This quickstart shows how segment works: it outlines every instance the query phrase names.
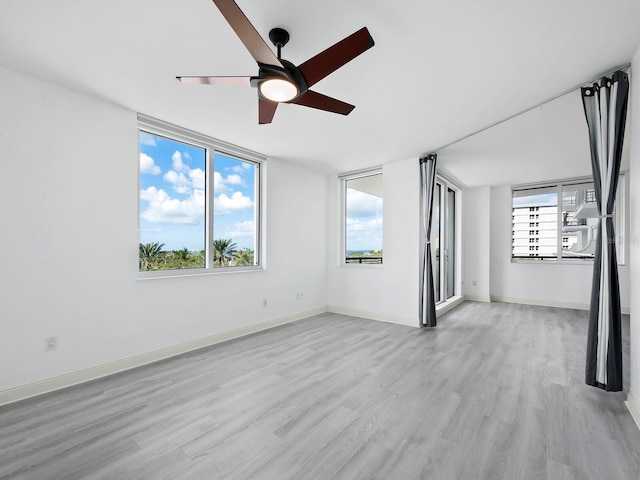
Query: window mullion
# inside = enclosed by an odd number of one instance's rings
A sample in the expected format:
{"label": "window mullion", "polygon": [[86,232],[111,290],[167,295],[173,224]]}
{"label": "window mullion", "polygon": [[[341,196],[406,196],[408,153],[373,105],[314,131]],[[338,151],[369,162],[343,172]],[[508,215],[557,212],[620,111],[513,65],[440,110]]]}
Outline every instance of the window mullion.
{"label": "window mullion", "polygon": [[557,217],[556,224],[557,224],[556,247],[556,260],[562,260],[562,249],[563,227],[563,219],[562,221],[563,213],[564,202],[563,193],[563,185],[561,182],[557,187],[557,200],[558,198]]}
{"label": "window mullion", "polygon": [[210,146],[206,150],[206,172],[205,179],[206,183],[205,188],[205,208],[206,212],[205,219],[206,226],[205,231],[205,236],[206,240],[205,247],[205,259],[206,269],[213,269],[213,253],[212,249],[213,245],[213,235],[214,193],[213,188],[214,184],[213,180],[214,176],[214,151]]}

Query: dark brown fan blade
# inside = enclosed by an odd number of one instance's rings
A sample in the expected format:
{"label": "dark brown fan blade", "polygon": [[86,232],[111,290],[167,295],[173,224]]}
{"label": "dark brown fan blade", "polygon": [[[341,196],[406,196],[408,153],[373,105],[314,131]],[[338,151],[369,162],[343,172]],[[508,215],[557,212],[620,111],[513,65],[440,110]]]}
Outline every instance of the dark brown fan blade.
{"label": "dark brown fan blade", "polygon": [[181,77],[176,77],[180,82],[188,84],[222,85],[241,86],[250,86],[250,81],[251,77],[218,76],[179,76]]}
{"label": "dark brown fan blade", "polygon": [[255,60],[259,63],[270,65],[274,65],[282,67],[281,63],[238,6],[233,0],[212,0]]}
{"label": "dark brown fan blade", "polygon": [[308,90],[305,94],[298,98],[293,103],[330,112],[337,113],[344,115],[348,115],[355,107],[355,106],[313,91]]}
{"label": "dark brown fan blade", "polygon": [[264,98],[259,98],[259,124],[267,124],[271,123],[275,113],[278,103],[263,99]]}
{"label": "dark brown fan blade", "polygon": [[310,87],[331,73],[347,63],[374,45],[374,41],[369,33],[368,28],[364,27],[358,31],[335,44],[302,64],[298,68],[302,73],[306,80],[308,88]]}

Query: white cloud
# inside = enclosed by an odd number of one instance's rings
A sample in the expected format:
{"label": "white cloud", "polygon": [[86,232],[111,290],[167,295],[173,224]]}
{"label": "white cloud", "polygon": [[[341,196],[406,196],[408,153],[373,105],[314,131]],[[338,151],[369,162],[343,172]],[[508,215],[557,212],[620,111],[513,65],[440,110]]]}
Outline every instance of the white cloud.
{"label": "white cloud", "polygon": [[382,230],[383,221],[382,217],[378,217],[368,220],[364,220],[348,217],[347,216],[346,223],[348,232],[376,231]]}
{"label": "white cloud", "polygon": [[382,213],[383,199],[379,197],[356,190],[352,189],[347,189],[347,214],[351,217],[365,217],[380,216]]}
{"label": "white cloud", "polygon": [[227,190],[226,186],[225,186],[223,177],[222,176],[219,172],[215,171],[214,172],[214,191],[217,192],[222,192]]}
{"label": "white cloud", "polygon": [[188,171],[189,167],[183,163],[182,156],[182,155],[179,151],[175,151],[172,156],[172,165],[174,170],[178,172]]}
{"label": "white cloud", "polygon": [[175,192],[183,194],[190,194],[192,190],[192,181],[186,177],[183,173],[179,173],[173,170],[171,170],[162,177],[165,181],[172,184],[172,187]]}
{"label": "white cloud", "polygon": [[255,228],[254,221],[248,220],[230,225],[225,228],[225,238],[240,238],[253,237],[255,234]]}
{"label": "white cloud", "polygon": [[192,184],[193,188],[200,189],[205,189],[205,172],[201,169],[197,168],[195,169],[188,170],[188,174]]}
{"label": "white cloud", "polygon": [[365,220],[347,217],[346,221],[347,249],[354,250],[362,249],[365,250],[376,250],[382,247],[383,227],[383,221],[382,217],[378,217]]}
{"label": "white cloud", "polygon": [[140,140],[139,140],[141,145],[151,146],[155,146],[157,145],[154,136],[150,134],[145,132],[141,132],[140,135]]}
{"label": "white cloud", "polygon": [[232,174],[227,176],[225,183],[232,185],[243,185],[245,184],[241,176],[237,174]]}
{"label": "white cloud", "polygon": [[141,215],[142,218],[152,223],[187,224],[197,224],[203,221],[204,215],[205,196],[203,190],[195,189],[189,197],[183,200],[173,198],[165,191],[152,186],[144,190],[140,190],[140,198],[148,203]]}
{"label": "white cloud", "polygon": [[[168,171],[163,177],[165,181],[171,184],[174,191],[181,194],[190,194],[193,189],[205,189],[205,171],[199,168],[191,169],[187,164],[183,163],[183,156],[179,151],[175,151],[172,157],[172,164],[173,170]],[[184,158],[188,158],[187,153]]]}
{"label": "white cloud", "polygon": [[161,169],[156,165],[152,157],[144,153],[140,153],[140,174],[149,174],[156,175],[161,173]]}
{"label": "white cloud", "polygon": [[231,168],[231,171],[238,174],[243,174],[247,171],[252,168],[253,165],[247,162],[243,162]]}
{"label": "white cloud", "polygon": [[214,213],[219,214],[228,214],[238,210],[244,210],[252,208],[254,205],[250,198],[245,196],[240,192],[234,192],[230,197],[223,193],[214,198]]}

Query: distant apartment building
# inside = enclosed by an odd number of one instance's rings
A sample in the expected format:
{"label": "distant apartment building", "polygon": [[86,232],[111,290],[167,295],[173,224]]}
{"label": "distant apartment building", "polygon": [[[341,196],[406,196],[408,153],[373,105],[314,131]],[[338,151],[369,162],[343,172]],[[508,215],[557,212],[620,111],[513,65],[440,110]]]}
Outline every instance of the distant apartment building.
{"label": "distant apartment building", "polygon": [[513,207],[513,257],[532,257],[555,258],[557,254],[557,235],[558,227],[557,206],[522,206],[524,207]]}

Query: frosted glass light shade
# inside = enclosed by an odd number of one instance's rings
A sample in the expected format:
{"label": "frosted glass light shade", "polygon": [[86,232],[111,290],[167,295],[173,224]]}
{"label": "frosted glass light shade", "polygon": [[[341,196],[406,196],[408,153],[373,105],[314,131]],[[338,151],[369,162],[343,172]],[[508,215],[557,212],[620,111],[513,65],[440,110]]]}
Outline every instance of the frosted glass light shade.
{"label": "frosted glass light shade", "polygon": [[260,83],[259,88],[262,95],[269,100],[276,102],[286,102],[291,100],[298,95],[298,89],[294,84],[284,79],[276,78],[274,79],[269,79]]}

